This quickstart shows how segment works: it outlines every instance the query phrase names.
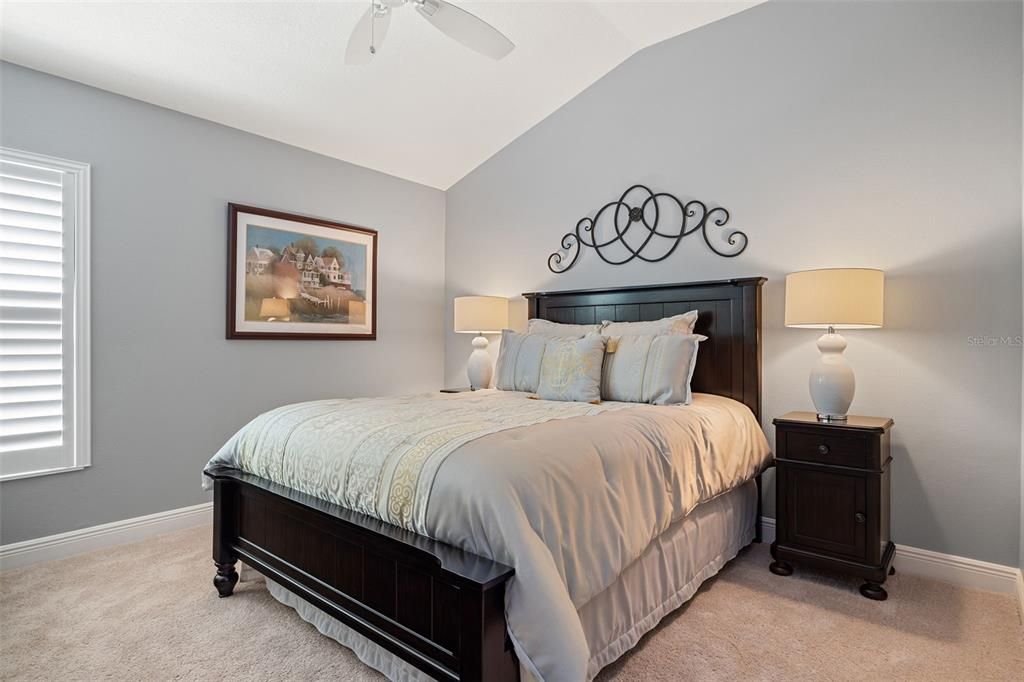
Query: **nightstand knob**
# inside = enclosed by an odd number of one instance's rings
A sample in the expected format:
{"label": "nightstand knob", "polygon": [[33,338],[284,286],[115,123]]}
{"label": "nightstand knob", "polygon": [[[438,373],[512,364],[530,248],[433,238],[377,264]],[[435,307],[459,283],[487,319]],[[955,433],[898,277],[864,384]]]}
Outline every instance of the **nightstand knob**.
{"label": "nightstand knob", "polygon": [[866,520],[866,515],[863,513],[859,512],[855,514],[855,519],[858,524],[863,524]]}
{"label": "nightstand knob", "polygon": [[822,444],[818,446],[817,450],[820,455],[829,455],[830,449],[827,444]]}

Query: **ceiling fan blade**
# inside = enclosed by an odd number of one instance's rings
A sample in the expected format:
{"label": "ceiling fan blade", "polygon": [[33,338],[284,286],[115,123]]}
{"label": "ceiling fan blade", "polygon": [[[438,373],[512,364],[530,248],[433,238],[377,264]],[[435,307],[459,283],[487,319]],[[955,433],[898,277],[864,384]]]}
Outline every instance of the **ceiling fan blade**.
{"label": "ceiling fan blade", "polygon": [[486,56],[499,60],[511,52],[515,46],[505,35],[478,17],[444,0],[424,0],[416,5],[416,10],[428,21],[445,34],[466,46]]}
{"label": "ceiling fan blade", "polygon": [[364,65],[370,63],[376,50],[379,50],[384,41],[390,24],[391,16],[390,10],[382,14],[376,12],[373,4],[371,4],[354,28],[346,48],[345,63],[349,65]]}

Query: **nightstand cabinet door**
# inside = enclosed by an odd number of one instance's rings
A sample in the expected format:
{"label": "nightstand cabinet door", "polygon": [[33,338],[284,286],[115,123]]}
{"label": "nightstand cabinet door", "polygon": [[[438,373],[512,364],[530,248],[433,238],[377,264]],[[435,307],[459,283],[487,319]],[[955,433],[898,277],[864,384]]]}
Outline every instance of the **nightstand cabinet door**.
{"label": "nightstand cabinet door", "polygon": [[779,539],[783,544],[799,549],[816,550],[856,561],[866,561],[868,519],[866,481],[863,475],[818,467],[790,464],[779,469],[778,504],[786,510],[784,514],[788,522],[781,525]]}

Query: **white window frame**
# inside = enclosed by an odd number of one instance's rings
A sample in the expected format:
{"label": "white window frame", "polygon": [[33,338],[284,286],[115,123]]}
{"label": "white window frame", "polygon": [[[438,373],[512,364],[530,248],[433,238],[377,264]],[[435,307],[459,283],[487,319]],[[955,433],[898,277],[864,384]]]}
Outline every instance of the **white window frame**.
{"label": "white window frame", "polygon": [[[63,352],[63,373],[64,437],[58,461],[32,462],[32,450],[0,454],[0,482],[85,469],[91,464],[90,321],[90,164],[0,146],[0,160],[43,167],[63,173],[62,220],[65,238],[64,279],[64,299],[62,303],[62,324],[72,329],[71,335],[63,334],[66,345],[68,337],[73,341],[70,356],[65,344]],[[66,235],[73,235],[73,249],[67,247]],[[18,455],[9,459],[5,455]]]}

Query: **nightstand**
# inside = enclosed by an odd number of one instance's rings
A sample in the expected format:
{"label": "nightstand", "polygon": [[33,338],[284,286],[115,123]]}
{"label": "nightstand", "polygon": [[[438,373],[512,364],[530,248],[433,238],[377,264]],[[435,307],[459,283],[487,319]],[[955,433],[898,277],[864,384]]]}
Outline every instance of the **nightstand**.
{"label": "nightstand", "polygon": [[776,430],[776,541],[771,545],[772,563],[769,570],[778,575],[791,575],[793,563],[860,576],[866,581],[860,588],[861,594],[869,599],[885,600],[888,592],[881,586],[894,571],[891,567],[894,551],[890,528],[890,431],[894,422],[888,418],[849,416],[847,422],[820,422],[813,412],[791,412],[773,420]]}
{"label": "nightstand", "polygon": [[448,388],[440,389],[440,393],[456,393],[469,392],[474,390],[468,387],[464,387],[460,388]]}

